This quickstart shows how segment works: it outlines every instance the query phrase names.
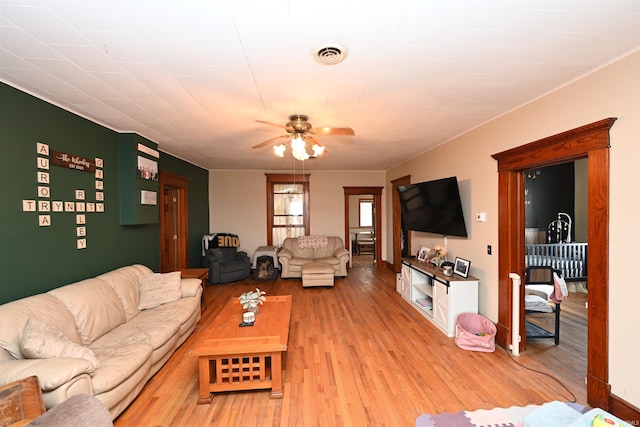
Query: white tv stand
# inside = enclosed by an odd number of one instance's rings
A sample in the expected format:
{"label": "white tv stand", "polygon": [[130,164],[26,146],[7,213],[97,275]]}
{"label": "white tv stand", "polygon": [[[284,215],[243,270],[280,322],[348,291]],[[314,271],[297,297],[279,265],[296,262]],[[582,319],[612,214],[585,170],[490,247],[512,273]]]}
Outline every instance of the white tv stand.
{"label": "white tv stand", "polygon": [[401,278],[397,283],[397,290],[407,302],[425,317],[431,321],[449,337],[455,336],[455,327],[457,316],[462,313],[470,312],[477,313],[478,309],[478,279],[474,277],[463,278],[454,274],[453,276],[445,276],[440,268],[414,258],[404,258],[402,263]]}

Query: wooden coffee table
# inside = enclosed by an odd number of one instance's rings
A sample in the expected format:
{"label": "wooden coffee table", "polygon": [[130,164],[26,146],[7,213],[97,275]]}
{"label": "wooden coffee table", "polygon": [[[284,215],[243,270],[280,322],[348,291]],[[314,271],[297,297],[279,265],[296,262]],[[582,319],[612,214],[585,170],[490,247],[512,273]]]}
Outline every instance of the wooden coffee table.
{"label": "wooden coffee table", "polygon": [[199,357],[199,394],[198,404],[211,403],[214,392],[262,389],[271,389],[271,398],[283,398],[282,381],[282,354],[287,350],[291,305],[291,295],[284,296],[267,296],[264,304],[260,308],[253,326],[240,327],[244,310],[236,297],[231,299],[224,307],[207,330],[203,330],[190,351],[191,355]]}

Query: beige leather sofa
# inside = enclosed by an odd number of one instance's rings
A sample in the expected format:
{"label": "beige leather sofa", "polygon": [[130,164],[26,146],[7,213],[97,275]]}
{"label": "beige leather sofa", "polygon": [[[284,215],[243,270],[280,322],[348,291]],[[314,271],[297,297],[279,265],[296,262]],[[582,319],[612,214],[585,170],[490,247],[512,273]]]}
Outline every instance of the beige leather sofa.
{"label": "beige leather sofa", "polygon": [[302,278],[302,267],[306,264],[317,262],[321,262],[329,264],[334,268],[334,277],[347,277],[347,264],[349,260],[349,253],[345,248],[341,238],[334,236],[320,236],[319,243],[317,242],[306,244],[305,239],[311,239],[319,236],[306,236],[298,238],[286,238],[283,243],[282,248],[278,254],[279,261],[281,265],[281,278]]}
{"label": "beige leather sofa", "polygon": [[[163,365],[192,332],[201,316],[201,302],[202,288],[200,279],[184,279],[174,276],[172,293],[176,300],[150,308],[140,310],[139,279],[152,277],[153,272],[143,265],[132,265],[108,272],[99,276],[54,289],[48,292],[0,305],[0,384],[5,384],[33,375],[38,376],[46,407],[50,408],[74,395],[83,394],[93,395],[105,404],[114,419],[134,400],[145,384]],[[33,336],[27,325],[46,325],[53,336],[44,334],[42,351],[50,351],[52,343],[64,343],[62,354],[56,357],[48,354],[37,359],[25,357],[27,336]],[[69,348],[74,349],[73,357],[69,357]],[[77,356],[78,349],[86,353]]]}

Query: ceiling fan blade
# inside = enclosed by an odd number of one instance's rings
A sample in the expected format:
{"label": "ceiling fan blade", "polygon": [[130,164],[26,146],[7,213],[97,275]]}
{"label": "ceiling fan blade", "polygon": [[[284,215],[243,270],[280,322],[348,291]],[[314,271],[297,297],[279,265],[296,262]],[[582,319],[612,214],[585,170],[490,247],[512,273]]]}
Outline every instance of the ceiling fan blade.
{"label": "ceiling fan blade", "polygon": [[270,139],[255,145],[251,148],[256,149],[261,148],[266,146],[270,144],[279,139],[284,138],[289,138],[292,136],[288,135],[280,135],[280,136]]}
{"label": "ceiling fan blade", "polygon": [[266,124],[272,126],[274,126],[279,127],[284,129],[285,127],[284,125],[267,121],[261,120],[256,120],[256,122]]}
{"label": "ceiling fan blade", "polygon": [[319,127],[317,128],[313,128],[313,133],[321,135],[345,135],[352,136],[356,134],[353,129],[345,127]]}

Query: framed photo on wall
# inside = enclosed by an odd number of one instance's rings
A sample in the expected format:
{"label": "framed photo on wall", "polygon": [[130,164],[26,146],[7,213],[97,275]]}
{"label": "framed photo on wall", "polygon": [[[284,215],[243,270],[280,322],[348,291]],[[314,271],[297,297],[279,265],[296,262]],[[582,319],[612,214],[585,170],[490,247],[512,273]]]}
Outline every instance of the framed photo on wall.
{"label": "framed photo on wall", "polygon": [[469,273],[470,267],[470,261],[457,257],[455,259],[454,267],[453,269],[455,274],[464,278],[467,278]]}
{"label": "framed photo on wall", "polygon": [[158,165],[156,161],[151,159],[146,158],[142,156],[138,156],[138,177],[140,178],[154,181],[158,181],[159,177],[158,170]]}

